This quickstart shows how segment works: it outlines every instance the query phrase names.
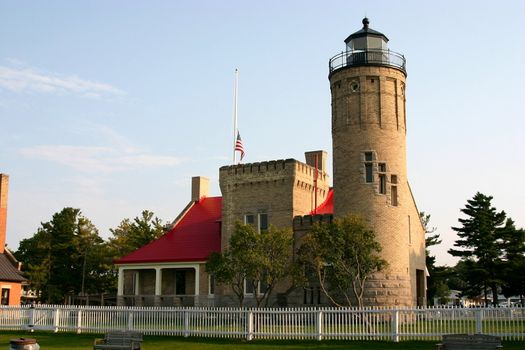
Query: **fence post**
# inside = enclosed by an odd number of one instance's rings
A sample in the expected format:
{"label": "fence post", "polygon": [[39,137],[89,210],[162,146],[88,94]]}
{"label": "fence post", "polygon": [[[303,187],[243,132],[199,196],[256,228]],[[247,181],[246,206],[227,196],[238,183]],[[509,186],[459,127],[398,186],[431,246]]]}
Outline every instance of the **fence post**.
{"label": "fence post", "polygon": [[247,330],[246,339],[247,341],[251,341],[253,339],[254,323],[254,318],[253,311],[251,310],[247,310],[246,320],[247,324]]}
{"label": "fence post", "polygon": [[82,319],[82,310],[80,309],[78,309],[77,318],[77,334],[79,334],[81,333]]}
{"label": "fence post", "polygon": [[323,312],[320,310],[318,310],[317,313],[316,322],[316,326],[317,340],[320,341],[322,340],[323,336],[322,337],[323,327]]}
{"label": "fence post", "polygon": [[54,332],[56,333],[58,332],[59,322],[59,314],[60,310],[58,307],[55,309],[54,316]]}
{"label": "fence post", "polygon": [[184,333],[184,337],[188,337],[189,335],[189,314],[187,309],[185,309],[183,310],[184,320],[184,327],[183,331]]}
{"label": "fence post", "polygon": [[480,309],[475,309],[476,330],[477,335],[482,333],[482,327],[483,313],[483,309],[479,308]]}
{"label": "fence post", "polygon": [[399,342],[399,311],[398,309],[394,309],[393,311],[392,309],[392,341],[395,342]]}
{"label": "fence post", "polygon": [[128,315],[128,329],[129,331],[133,330],[133,311],[130,311]]}
{"label": "fence post", "polygon": [[29,314],[29,322],[28,327],[31,333],[32,332],[34,331],[35,319],[35,309],[34,304],[32,304],[30,305]]}

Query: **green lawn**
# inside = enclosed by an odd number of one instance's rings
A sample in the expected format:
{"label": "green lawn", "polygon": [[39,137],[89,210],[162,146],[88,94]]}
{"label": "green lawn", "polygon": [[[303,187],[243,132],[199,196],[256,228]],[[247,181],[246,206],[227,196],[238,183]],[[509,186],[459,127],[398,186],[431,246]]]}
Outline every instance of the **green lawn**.
{"label": "green lawn", "polygon": [[[159,336],[145,336],[142,346],[142,350],[171,350],[175,349],[194,350],[251,350],[277,350],[322,349],[326,350],[337,349],[363,350],[380,349],[403,349],[410,350],[423,349],[435,349],[436,341],[410,341],[397,343],[373,341],[324,341],[320,342],[314,341],[258,341],[247,342],[239,340],[231,340],[207,338],[190,338]],[[0,336],[0,349],[8,349],[10,339],[23,337],[36,339],[42,350],[68,349],[72,350],[81,349],[92,349],[94,339],[102,336],[91,334],[82,334],[38,332],[33,333],[21,332],[11,332],[1,331]],[[525,342],[503,342],[504,350],[516,350],[525,348]]]}

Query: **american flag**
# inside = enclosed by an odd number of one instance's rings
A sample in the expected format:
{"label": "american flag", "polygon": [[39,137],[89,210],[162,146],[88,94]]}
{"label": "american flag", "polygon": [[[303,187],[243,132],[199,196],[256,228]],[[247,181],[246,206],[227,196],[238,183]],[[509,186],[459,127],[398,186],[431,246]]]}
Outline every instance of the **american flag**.
{"label": "american flag", "polygon": [[241,162],[243,158],[245,154],[245,153],[242,141],[240,135],[239,130],[237,136],[237,137],[235,145],[235,151],[239,151],[241,153],[240,158]]}

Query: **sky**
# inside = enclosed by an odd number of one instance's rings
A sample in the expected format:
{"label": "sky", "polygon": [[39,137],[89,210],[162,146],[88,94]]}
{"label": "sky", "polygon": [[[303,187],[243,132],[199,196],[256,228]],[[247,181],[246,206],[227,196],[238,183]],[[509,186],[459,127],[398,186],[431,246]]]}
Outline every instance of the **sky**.
{"label": "sky", "polygon": [[196,0],[160,1],[0,1],[0,172],[10,175],[7,244],[14,251],[21,239],[29,238],[58,211],[65,207],[76,207],[97,226],[103,239],[125,218],[134,218],[147,208],[165,222],[171,222],[190,200],[191,176],[210,177],[212,195],[219,195],[218,168],[232,162],[234,70],[239,69],[238,123],[246,152],[245,162],[292,158],[304,161],[304,152],[320,149],[328,150],[331,175],[330,93],[328,79],[328,59],[344,50],[344,38],[361,28],[364,15],[370,19],[370,27],[387,35],[390,49],[405,55],[407,62],[407,138],[408,176],[419,210],[431,214],[431,224],[444,242],[431,250],[439,264],[453,265],[455,261],[447,252],[457,238],[450,227],[457,226],[461,208],[478,192],[493,196],[493,205],[514,219],[518,227],[525,227],[525,117],[524,107],[525,91],[525,1],[484,1],[227,1]]}

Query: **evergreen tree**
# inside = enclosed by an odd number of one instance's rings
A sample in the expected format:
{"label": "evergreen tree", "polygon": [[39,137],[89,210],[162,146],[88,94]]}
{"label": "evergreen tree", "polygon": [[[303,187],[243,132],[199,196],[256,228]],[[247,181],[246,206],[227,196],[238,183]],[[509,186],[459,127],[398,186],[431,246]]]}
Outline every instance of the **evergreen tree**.
{"label": "evergreen tree", "polygon": [[505,252],[502,273],[504,277],[504,281],[502,290],[505,297],[519,296],[521,305],[525,305],[525,234],[525,230],[516,228],[513,220],[509,218],[501,231],[501,238],[503,247]]}
{"label": "evergreen tree", "polygon": [[[108,268],[104,263],[103,240],[99,237],[96,227],[86,218],[82,216],[79,209],[69,208],[64,208],[61,212],[55,213],[50,221],[42,224],[35,235],[31,238],[22,240],[15,256],[26,263],[26,271],[33,288],[39,292],[41,301],[47,303],[62,303],[67,294],[77,294],[81,292],[98,292]],[[84,281],[84,288],[81,287]]]}
{"label": "evergreen tree", "polygon": [[135,217],[132,221],[128,218],[122,220],[118,227],[114,229],[109,229],[113,236],[109,238],[108,246],[114,258],[119,258],[124,256],[160,237],[165,231],[162,221],[158,217],[154,217],[154,213],[147,210],[143,210],[140,216]]}
{"label": "evergreen tree", "polygon": [[490,204],[493,197],[484,195],[478,192],[472,199],[468,200],[466,206],[460,211],[468,217],[458,219],[462,226],[451,228],[456,231],[459,238],[453,245],[461,249],[450,249],[449,253],[454,256],[460,257],[463,264],[464,279],[470,284],[467,293],[472,295],[482,289],[486,305],[488,305],[488,291],[491,290],[493,298],[493,304],[497,305],[498,288],[502,283],[501,273],[503,253],[501,241],[502,229],[505,222],[506,216],[504,211],[499,212]]}

